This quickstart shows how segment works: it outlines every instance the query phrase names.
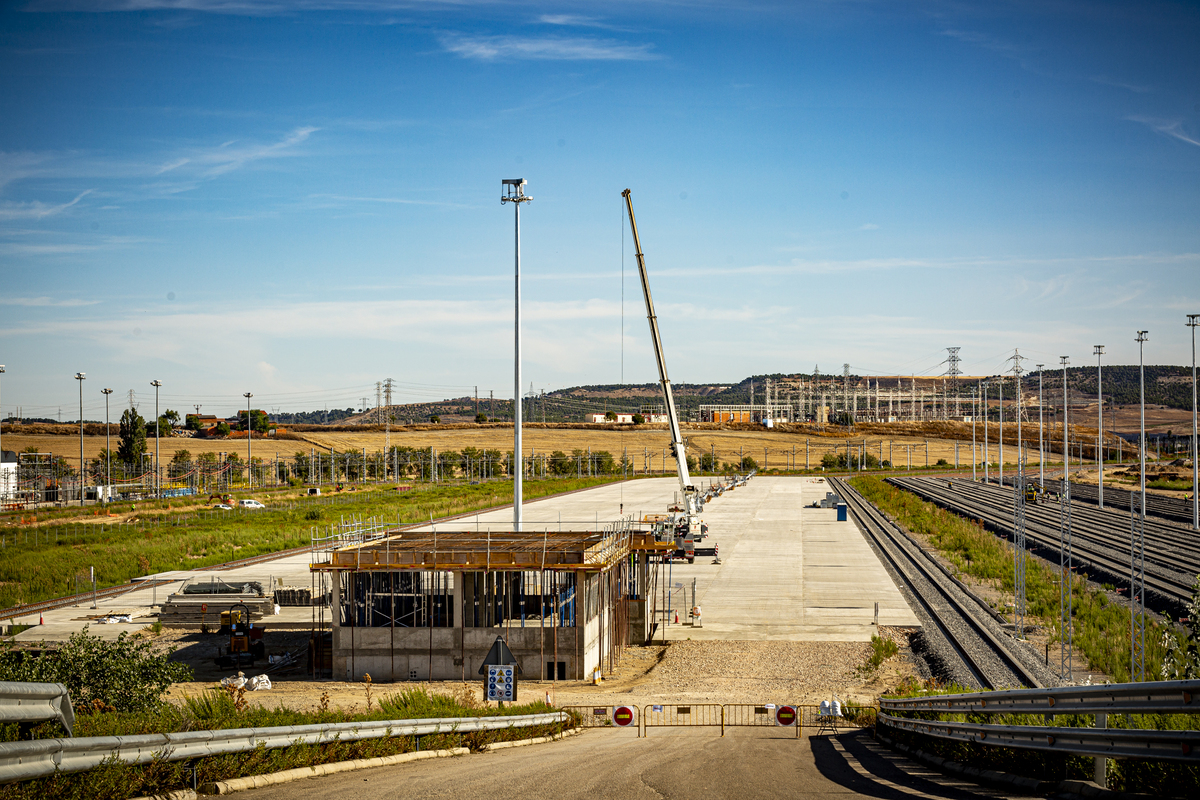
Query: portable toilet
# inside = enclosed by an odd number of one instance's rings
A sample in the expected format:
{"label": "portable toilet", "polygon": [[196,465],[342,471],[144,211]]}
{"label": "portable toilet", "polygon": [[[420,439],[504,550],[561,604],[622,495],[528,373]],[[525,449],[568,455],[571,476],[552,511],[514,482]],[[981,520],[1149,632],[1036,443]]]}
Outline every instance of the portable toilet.
{"label": "portable toilet", "polygon": [[839,503],[836,508],[837,516],[837,521],[847,521],[847,505],[844,503]]}

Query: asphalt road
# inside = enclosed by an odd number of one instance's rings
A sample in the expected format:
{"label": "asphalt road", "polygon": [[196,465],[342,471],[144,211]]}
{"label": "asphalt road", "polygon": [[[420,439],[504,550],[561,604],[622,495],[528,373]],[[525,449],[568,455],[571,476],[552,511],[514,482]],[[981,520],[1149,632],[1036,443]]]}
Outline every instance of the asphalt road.
{"label": "asphalt road", "polygon": [[322,777],[245,792],[246,800],[294,800],[298,798],[332,798],[387,800],[394,798],[452,798],[456,800],[509,800],[513,798],[613,800],[739,798],[858,796],[899,800],[910,798],[991,799],[1008,796],[927,770],[875,743],[866,732],[797,738],[779,729],[730,729],[723,739],[715,729],[672,730],[652,729],[648,738],[638,738],[630,731],[589,730],[565,741],[447,759],[438,759]]}

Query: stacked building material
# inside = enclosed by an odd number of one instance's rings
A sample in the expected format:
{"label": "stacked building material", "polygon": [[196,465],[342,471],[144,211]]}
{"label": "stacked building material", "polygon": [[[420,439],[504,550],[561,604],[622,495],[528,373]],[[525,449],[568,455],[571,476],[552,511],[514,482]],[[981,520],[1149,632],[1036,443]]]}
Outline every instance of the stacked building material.
{"label": "stacked building material", "polygon": [[193,594],[172,594],[163,604],[158,619],[165,624],[200,624],[206,622],[215,628],[220,625],[220,614],[238,603],[245,604],[248,609],[251,622],[275,613],[274,597],[266,597],[256,594],[221,594],[213,595]]}

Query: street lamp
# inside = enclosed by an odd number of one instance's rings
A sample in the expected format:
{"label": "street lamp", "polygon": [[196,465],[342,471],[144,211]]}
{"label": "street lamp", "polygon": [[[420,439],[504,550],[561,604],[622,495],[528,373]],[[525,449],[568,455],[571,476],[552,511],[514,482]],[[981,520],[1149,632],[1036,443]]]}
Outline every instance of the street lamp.
{"label": "street lamp", "polygon": [[161,483],[159,470],[160,458],[160,453],[159,444],[161,431],[159,417],[159,389],[162,384],[158,379],[151,381],[151,385],[155,388],[155,458],[154,466],[155,474],[155,496],[161,498]]}
{"label": "street lamp", "polygon": [[252,489],[253,483],[252,450],[252,445],[251,445],[253,429],[250,406],[250,400],[253,395],[249,391],[243,394],[247,401],[247,431],[248,435],[247,439],[248,453],[247,461],[248,471],[248,488]]}
{"label": "street lamp", "polygon": [[1003,470],[1004,464],[1003,457],[1004,453],[1003,406],[1003,375],[998,375],[994,377],[998,380],[999,392],[998,396],[999,408],[999,441],[998,462],[999,484],[1002,488],[1004,484],[1004,475]]}
{"label": "street lamp", "polygon": [[83,448],[83,419],[82,396],[82,384],[86,377],[85,373],[77,372],[74,377],[79,383],[79,416],[80,470],[79,493],[80,491],[80,505],[84,506],[85,466]]}
{"label": "street lamp", "polygon": [[1063,445],[1064,465],[1063,486],[1064,490],[1069,479],[1069,424],[1067,374],[1066,369],[1069,364],[1069,356],[1060,356],[1060,363],[1062,367],[1063,381],[1063,403],[1064,407],[1063,422]]}
{"label": "street lamp", "polygon": [[113,389],[109,388],[104,388],[101,393],[105,395],[106,409],[106,493],[105,491],[106,501],[111,492],[111,455],[110,434],[109,395],[113,394]]}
{"label": "street lamp", "polygon": [[1139,378],[1140,400],[1140,430],[1139,434],[1140,452],[1140,483],[1141,505],[1141,516],[1144,520],[1145,512],[1145,479],[1146,465],[1145,417],[1144,410],[1145,405],[1144,384],[1144,360],[1143,353],[1148,331],[1138,331],[1135,341],[1139,344]]}
{"label": "street lamp", "polygon": [[[1193,464],[1193,530],[1200,530],[1200,499],[1197,495],[1198,482],[1197,451],[1197,401],[1195,332],[1200,314],[1188,314],[1187,326],[1192,328],[1193,382],[1193,428],[1191,452]],[[4,372],[2,366],[0,366],[0,372]]]}
{"label": "street lamp", "polygon": [[529,202],[534,198],[524,195],[524,188],[527,184],[526,179],[503,179],[502,184],[504,192],[501,198],[501,204],[513,202],[515,215],[515,270],[514,375],[514,457],[515,461],[513,522],[515,531],[522,531],[523,472],[521,384],[521,293],[520,270],[520,207],[522,203]]}
{"label": "street lamp", "polygon": [[1098,474],[1098,505],[1100,509],[1104,509],[1104,486],[1103,481],[1104,471],[1103,438],[1103,406],[1101,357],[1104,352],[1104,345],[1094,345],[1094,353],[1097,357],[1098,370],[1097,375],[1098,405],[1098,443],[1097,452]]}

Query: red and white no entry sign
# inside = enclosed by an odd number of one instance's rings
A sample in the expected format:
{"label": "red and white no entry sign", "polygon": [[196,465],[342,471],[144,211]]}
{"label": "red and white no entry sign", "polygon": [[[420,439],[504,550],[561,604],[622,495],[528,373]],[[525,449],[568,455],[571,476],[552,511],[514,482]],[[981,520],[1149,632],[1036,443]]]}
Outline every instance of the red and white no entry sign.
{"label": "red and white no entry sign", "polygon": [[636,720],[636,715],[633,707],[619,706],[614,708],[612,717],[614,725],[621,727],[627,727],[634,724]]}
{"label": "red and white no entry sign", "polygon": [[777,725],[787,727],[794,726],[797,721],[797,709],[789,705],[780,705],[776,710],[775,716]]}

